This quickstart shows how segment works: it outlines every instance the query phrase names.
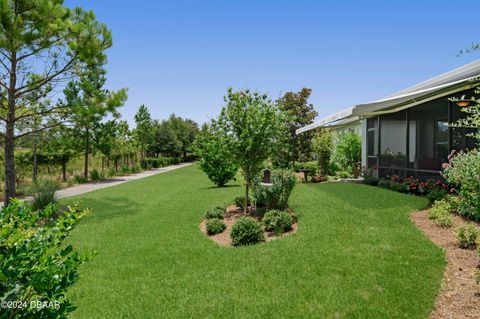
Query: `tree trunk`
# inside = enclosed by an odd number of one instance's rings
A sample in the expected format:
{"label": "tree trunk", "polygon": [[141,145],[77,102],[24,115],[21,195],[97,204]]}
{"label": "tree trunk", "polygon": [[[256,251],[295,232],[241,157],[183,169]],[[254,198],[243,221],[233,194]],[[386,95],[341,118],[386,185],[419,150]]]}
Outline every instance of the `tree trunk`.
{"label": "tree trunk", "polygon": [[88,128],[86,128],[85,135],[85,145],[84,164],[84,176],[87,180],[88,178],[89,160],[89,132]]}
{"label": "tree trunk", "polygon": [[144,144],[142,141],[141,146],[141,162],[143,162],[145,158],[144,149]]}
{"label": "tree trunk", "polygon": [[8,206],[11,199],[16,195],[15,182],[15,164],[14,159],[15,135],[15,115],[16,99],[15,95],[17,78],[16,79],[17,65],[17,61],[16,52],[12,52],[11,59],[11,64],[8,94],[8,112],[6,116],[4,149],[5,159],[5,184],[4,205]]}
{"label": "tree trunk", "polygon": [[35,181],[37,180],[38,172],[38,168],[37,149],[37,134],[35,133],[33,137],[33,146],[32,150],[33,154],[33,171],[32,180]]}
{"label": "tree trunk", "polygon": [[66,181],[66,161],[62,161],[62,178],[65,183]]}
{"label": "tree trunk", "polygon": [[102,172],[104,172],[105,164],[105,158],[106,157],[102,156]]}
{"label": "tree trunk", "polygon": [[245,198],[244,209],[244,213],[247,214],[248,207],[249,189],[249,175],[247,172],[245,175],[246,188],[245,189]]}

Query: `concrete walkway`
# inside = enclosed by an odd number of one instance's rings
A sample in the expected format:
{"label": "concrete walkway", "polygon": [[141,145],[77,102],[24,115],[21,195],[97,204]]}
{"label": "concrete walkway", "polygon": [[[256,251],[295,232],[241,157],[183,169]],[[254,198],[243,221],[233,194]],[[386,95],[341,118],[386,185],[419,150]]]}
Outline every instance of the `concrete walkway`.
{"label": "concrete walkway", "polygon": [[[117,177],[112,178],[107,180],[97,182],[81,184],[66,188],[61,189],[56,192],[56,198],[62,198],[79,195],[93,191],[117,185],[131,181],[167,172],[174,170],[192,165],[194,163],[182,163],[180,164],[167,166],[165,167],[154,169],[135,174]],[[20,198],[23,200],[29,200],[32,198],[29,196]],[[4,201],[0,202],[0,207],[3,207]]]}
{"label": "concrete walkway", "polygon": [[181,163],[183,164],[172,165],[156,169],[146,171],[136,174],[128,175],[119,177],[115,177],[110,179],[93,183],[89,183],[81,184],[74,186],[58,190],[56,193],[56,197],[59,198],[74,196],[105,188],[117,185],[133,180],[135,180],[155,175],[167,172],[188,166],[192,165],[194,163]]}

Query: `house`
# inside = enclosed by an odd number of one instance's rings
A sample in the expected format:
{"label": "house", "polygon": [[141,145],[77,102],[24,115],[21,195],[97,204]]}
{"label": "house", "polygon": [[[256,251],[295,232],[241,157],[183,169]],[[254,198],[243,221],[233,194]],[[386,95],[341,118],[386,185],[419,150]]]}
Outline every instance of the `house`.
{"label": "house", "polygon": [[423,179],[439,177],[442,164],[447,161],[448,154],[453,150],[473,149],[476,145],[475,139],[465,136],[473,129],[455,128],[448,125],[466,116],[460,109],[472,103],[471,97],[476,97],[475,88],[480,87],[480,60],[478,60],[393,94],[382,99],[367,103],[359,104],[297,130],[297,134],[322,127],[327,127],[337,130],[360,128],[362,139],[362,167],[368,169],[376,176],[384,178],[393,175],[398,175],[402,177],[413,176]]}

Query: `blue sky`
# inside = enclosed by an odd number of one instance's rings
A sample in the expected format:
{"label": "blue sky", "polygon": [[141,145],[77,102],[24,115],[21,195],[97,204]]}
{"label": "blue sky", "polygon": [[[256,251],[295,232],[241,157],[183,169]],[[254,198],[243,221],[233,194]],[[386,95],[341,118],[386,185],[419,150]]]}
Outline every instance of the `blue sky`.
{"label": "blue sky", "polygon": [[311,99],[321,118],[358,103],[374,100],[479,58],[479,52],[456,57],[460,49],[480,40],[477,24],[480,1],[356,1],[208,0],[137,1],[111,0],[92,1],[67,0],[65,4],[94,10],[98,19],[112,28],[114,44],[109,51],[108,88],[129,87],[129,98],[122,110],[123,117],[133,124],[133,116],[141,103],[148,106],[154,118],[165,118],[171,113],[190,118],[200,123],[218,115],[227,87],[252,89],[267,93],[276,100],[282,93],[308,87],[313,90]]}

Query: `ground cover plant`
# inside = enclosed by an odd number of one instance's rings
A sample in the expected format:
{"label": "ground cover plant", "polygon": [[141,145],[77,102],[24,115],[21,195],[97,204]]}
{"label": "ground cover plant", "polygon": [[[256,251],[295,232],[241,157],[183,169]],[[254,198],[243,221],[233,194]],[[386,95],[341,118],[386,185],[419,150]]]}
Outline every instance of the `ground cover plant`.
{"label": "ground cover plant", "polygon": [[339,183],[298,184],[288,203],[298,215],[299,229],[294,235],[263,244],[234,248],[220,247],[199,230],[198,223],[206,210],[216,206],[224,206],[243,193],[241,181],[216,189],[196,165],[185,168],[89,193],[67,201],[78,201],[92,208],[92,213],[83,220],[66,240],[81,251],[98,250],[97,256],[82,266],[80,279],[69,292],[78,309],[71,315],[75,318],[116,318],[127,317],[150,318],[160,314],[164,317],[209,317],[222,318],[258,316],[264,318],[293,317],[422,318],[426,318],[432,309],[440,284],[445,263],[442,251],[427,239],[409,220],[410,212],[424,208],[427,204],[426,198],[391,192],[368,186]]}

